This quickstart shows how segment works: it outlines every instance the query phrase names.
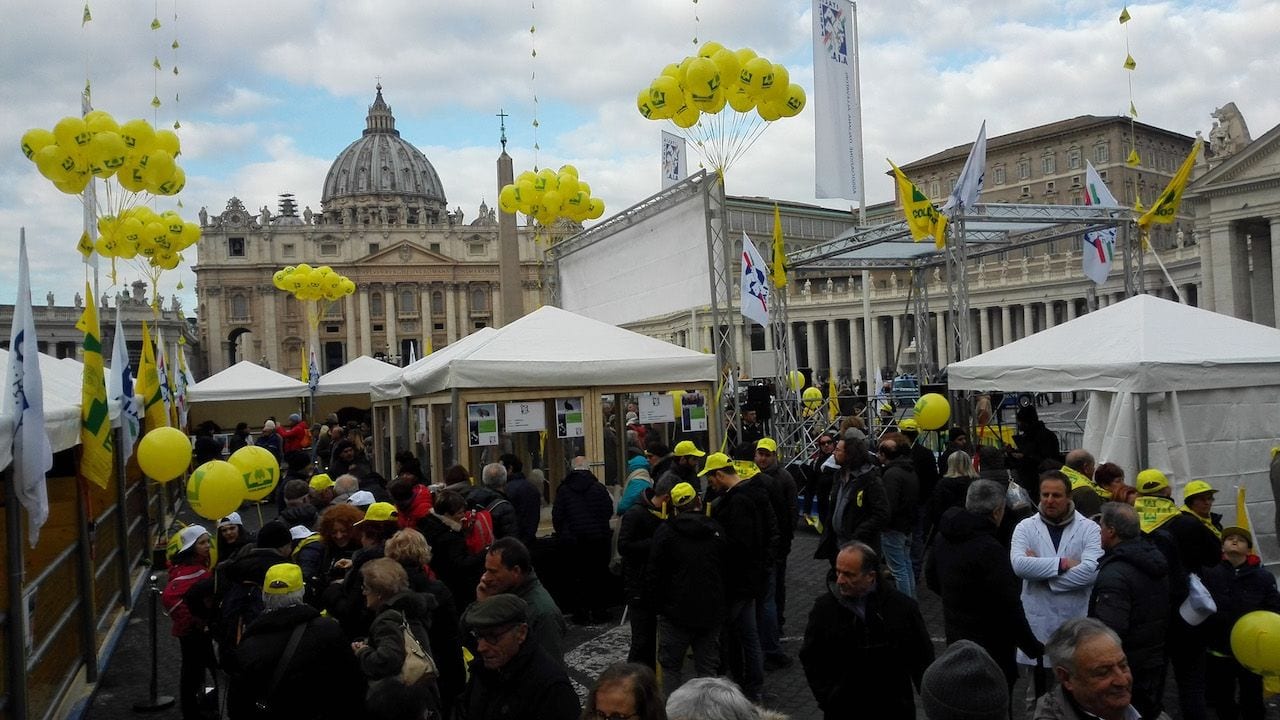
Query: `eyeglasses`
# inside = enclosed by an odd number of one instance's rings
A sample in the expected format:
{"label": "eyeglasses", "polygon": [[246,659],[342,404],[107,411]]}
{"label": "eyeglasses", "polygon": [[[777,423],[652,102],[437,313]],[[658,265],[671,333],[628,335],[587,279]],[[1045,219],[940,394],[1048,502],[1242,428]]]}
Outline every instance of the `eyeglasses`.
{"label": "eyeglasses", "polygon": [[491,645],[498,643],[505,636],[517,626],[513,624],[502,627],[477,631],[473,630],[470,634],[477,641],[483,641]]}
{"label": "eyeglasses", "polygon": [[607,714],[601,711],[595,710],[587,716],[592,720],[635,720],[641,716],[638,714],[627,714],[615,713]]}
{"label": "eyeglasses", "polygon": [[831,441],[826,439],[821,439],[816,443],[820,446],[826,446],[831,444]]}

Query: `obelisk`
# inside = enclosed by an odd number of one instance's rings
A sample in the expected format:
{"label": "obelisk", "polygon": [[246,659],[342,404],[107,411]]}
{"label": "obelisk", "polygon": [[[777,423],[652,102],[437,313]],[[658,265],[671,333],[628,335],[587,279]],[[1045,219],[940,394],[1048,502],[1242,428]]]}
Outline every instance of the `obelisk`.
{"label": "obelisk", "polygon": [[[504,212],[499,206],[498,211],[499,226],[498,231],[499,272],[502,318],[503,325],[513,322],[525,314],[519,252],[519,243],[515,214]],[[497,162],[497,180],[499,195],[502,188],[514,182],[514,176],[512,158],[506,153],[505,119],[506,115],[500,110],[501,136],[502,151]]]}

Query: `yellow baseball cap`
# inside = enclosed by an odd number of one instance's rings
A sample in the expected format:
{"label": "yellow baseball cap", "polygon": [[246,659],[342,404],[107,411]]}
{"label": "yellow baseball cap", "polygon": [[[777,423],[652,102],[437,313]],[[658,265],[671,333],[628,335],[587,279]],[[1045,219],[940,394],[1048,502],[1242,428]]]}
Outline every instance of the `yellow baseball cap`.
{"label": "yellow baseball cap", "polygon": [[304,586],[303,575],[300,566],[292,563],[279,563],[268,568],[264,579],[263,592],[269,594],[286,594],[302,590]]}
{"label": "yellow baseball cap", "polygon": [[366,521],[383,522],[398,519],[398,512],[393,504],[386,502],[375,502],[368,507],[363,519],[355,523],[356,525]]}
{"label": "yellow baseball cap", "polygon": [[1216,489],[1203,480],[1193,480],[1187,484],[1184,490],[1184,500],[1189,499],[1194,496],[1209,493],[1217,493]]}
{"label": "yellow baseball cap", "polygon": [[319,492],[334,486],[334,482],[328,474],[320,473],[311,477],[309,484],[311,490]]}
{"label": "yellow baseball cap", "polygon": [[904,418],[898,424],[899,430],[905,432],[918,432],[919,430],[918,422],[913,418]]}
{"label": "yellow baseball cap", "polygon": [[673,451],[673,455],[679,457],[688,456],[705,457],[706,453],[698,449],[692,441],[684,440],[677,443]]}
{"label": "yellow baseball cap", "polygon": [[708,455],[703,470],[698,473],[699,477],[704,476],[714,471],[723,470],[736,474],[733,460],[725,453],[718,452]]}
{"label": "yellow baseball cap", "polygon": [[1149,468],[1139,472],[1136,478],[1137,487],[1140,494],[1145,495],[1150,495],[1161,491],[1169,487],[1169,481],[1165,474],[1157,469]]}
{"label": "yellow baseball cap", "polygon": [[685,507],[696,498],[696,492],[690,483],[682,482],[674,486],[670,493],[671,501],[675,507]]}
{"label": "yellow baseball cap", "polygon": [[765,437],[757,441],[756,450],[764,450],[771,453],[776,454],[778,449],[776,441],[773,438]]}

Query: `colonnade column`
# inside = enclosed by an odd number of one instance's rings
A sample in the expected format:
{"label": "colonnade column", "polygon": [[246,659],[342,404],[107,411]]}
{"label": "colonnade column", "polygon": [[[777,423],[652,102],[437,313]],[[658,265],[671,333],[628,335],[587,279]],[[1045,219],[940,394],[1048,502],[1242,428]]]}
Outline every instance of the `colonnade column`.
{"label": "colonnade column", "polygon": [[885,361],[885,356],[881,342],[881,334],[880,319],[877,315],[870,318],[871,324],[871,338],[872,358],[873,366],[866,369],[869,386],[876,372],[881,369]]}
{"label": "colonnade column", "polygon": [[[864,338],[859,319],[851,318],[849,322],[850,326],[850,361],[851,379],[856,381],[859,376],[859,370],[865,363],[865,351]],[[861,373],[865,378],[865,368]]]}
{"label": "colonnade column", "polygon": [[978,308],[979,318],[981,348],[977,352],[986,352],[993,349],[990,318],[988,308]]}
{"label": "colonnade column", "polygon": [[950,356],[949,349],[951,345],[946,328],[946,313],[938,311],[935,315],[935,336],[937,363],[940,369],[950,363]]}
{"label": "colonnade column", "polygon": [[837,322],[835,319],[828,319],[826,323],[826,338],[827,346],[828,378],[834,378],[839,367],[841,367],[840,346]]}
{"label": "colonnade column", "polygon": [[[1280,290],[1275,289],[1274,282],[1280,278],[1280,253],[1274,250],[1275,245],[1280,239],[1280,217],[1272,217],[1269,222],[1270,242],[1272,247],[1271,258],[1271,274],[1273,281],[1273,292],[1272,305],[1274,325],[1280,327]],[[1204,293],[1197,293],[1199,299],[1202,304]]]}
{"label": "colonnade column", "polygon": [[398,333],[397,288],[393,286],[384,286],[384,302],[386,339],[387,347],[386,351],[388,355],[400,355]]}
{"label": "colonnade column", "polygon": [[1044,303],[1045,323],[1045,328],[1048,329],[1054,327],[1056,323],[1056,314],[1055,301],[1049,301]]}
{"label": "colonnade column", "polygon": [[1022,307],[1023,321],[1023,338],[1033,335],[1035,331],[1034,318],[1034,310],[1032,304],[1028,303],[1024,303]]}
{"label": "colonnade column", "polygon": [[431,284],[422,282],[419,286],[419,317],[421,325],[421,330],[417,354],[419,358],[425,356],[431,344],[431,336],[433,329],[433,323],[431,297]]}
{"label": "colonnade column", "polygon": [[343,297],[343,310],[346,329],[346,346],[344,354],[344,360],[349,359],[358,355],[357,346],[357,329],[356,296],[354,294]]}
{"label": "colonnade column", "polygon": [[360,317],[360,355],[373,356],[372,341],[372,327],[370,313],[370,304],[369,289],[362,284],[358,290],[358,301]]}
{"label": "colonnade column", "polygon": [[455,295],[457,286],[453,283],[446,283],[444,287],[447,343],[453,343],[458,339],[457,304]]}
{"label": "colonnade column", "polygon": [[1001,316],[1001,345],[1007,344],[1012,342],[1012,334],[1010,310],[1008,306],[1000,306],[999,309]]}
{"label": "colonnade column", "polygon": [[896,376],[897,372],[898,352],[902,345],[902,332],[903,334],[902,320],[903,316],[895,313],[892,317],[892,328],[891,347],[889,348],[890,362],[895,366],[890,369],[890,373]]}

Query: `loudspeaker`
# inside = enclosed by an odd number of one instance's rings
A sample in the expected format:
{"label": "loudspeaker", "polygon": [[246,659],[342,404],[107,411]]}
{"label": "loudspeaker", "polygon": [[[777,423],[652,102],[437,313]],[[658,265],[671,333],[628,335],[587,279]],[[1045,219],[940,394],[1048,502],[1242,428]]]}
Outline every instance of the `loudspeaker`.
{"label": "loudspeaker", "polygon": [[771,402],[771,395],[768,387],[760,385],[751,385],[746,388],[747,392],[746,405],[744,409],[756,409],[758,421],[765,422],[770,420],[772,411]]}

